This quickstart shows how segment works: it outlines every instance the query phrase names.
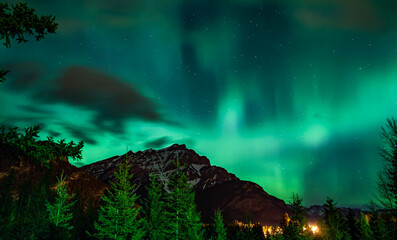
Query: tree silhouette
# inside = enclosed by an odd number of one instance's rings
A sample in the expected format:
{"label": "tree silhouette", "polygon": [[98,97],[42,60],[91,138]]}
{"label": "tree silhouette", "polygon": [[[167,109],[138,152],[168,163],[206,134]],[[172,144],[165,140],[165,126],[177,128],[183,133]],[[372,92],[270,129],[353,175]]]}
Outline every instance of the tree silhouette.
{"label": "tree silhouette", "polygon": [[293,194],[292,196],[292,200],[290,203],[290,217],[285,219],[282,228],[283,226],[283,234],[285,239],[310,239],[310,237],[308,231],[303,230],[308,228],[307,226],[306,213],[302,204],[303,200],[300,198],[298,194]]}
{"label": "tree silhouette", "polygon": [[391,119],[387,119],[387,123],[386,127],[382,127],[381,137],[384,141],[384,147],[379,151],[380,156],[384,159],[385,163],[384,169],[378,173],[378,200],[383,207],[388,210],[397,211],[397,122],[395,118]]}
{"label": "tree silhouette", "polygon": [[351,240],[360,240],[360,231],[358,226],[358,222],[355,215],[354,211],[350,208],[347,217],[347,226],[349,233],[351,237]]}
{"label": "tree silhouette", "polygon": [[73,215],[71,212],[71,207],[76,203],[69,201],[75,196],[68,194],[64,176],[63,175],[63,171],[61,175],[58,179],[57,188],[56,187],[57,196],[54,203],[47,202],[46,205],[49,216],[50,222],[52,223],[54,230],[53,232],[57,234],[56,239],[70,239],[71,235],[70,231],[74,228],[70,224],[71,219],[72,221]]}
{"label": "tree silhouette", "polygon": [[[35,9],[27,7],[27,3],[20,3],[15,4],[11,4],[11,6],[7,3],[0,3],[0,39],[7,48],[11,47],[11,39],[16,39],[18,43],[27,42],[26,35],[34,36],[36,39],[36,41],[40,41],[48,33],[55,33],[58,25],[55,21],[55,16],[50,15],[42,16],[41,17],[35,14]],[[10,70],[0,70],[0,82],[5,82],[5,76]]]}
{"label": "tree silhouette", "polygon": [[347,223],[341,211],[336,207],[337,203],[332,199],[328,197],[325,205],[323,221],[325,234],[325,238],[323,239],[329,240],[333,240],[350,239],[350,237],[347,231]]}
{"label": "tree silhouette", "polygon": [[150,187],[147,187],[148,192],[148,196],[143,205],[143,214],[145,218],[144,224],[146,231],[147,235],[147,239],[152,240],[163,240],[167,239],[166,228],[167,221],[166,217],[164,213],[164,206],[165,204],[163,198],[161,183],[156,180],[156,176],[153,174],[151,177],[151,183]]}
{"label": "tree silhouette", "polygon": [[195,199],[195,195],[193,190],[188,182],[187,176],[181,171],[179,161],[178,155],[175,164],[177,169],[170,177],[168,185],[169,192],[166,197],[166,211],[168,222],[167,231],[169,239],[182,240],[194,240],[203,239],[202,223],[200,221],[200,215],[196,208]]}
{"label": "tree silhouette", "polygon": [[60,140],[56,143],[54,142],[53,137],[47,137],[47,141],[36,141],[36,139],[40,130],[40,126],[24,128],[25,134],[19,133],[17,131],[18,127],[9,128],[8,132],[5,130],[5,126],[0,126],[0,149],[5,149],[0,152],[0,157],[4,157],[6,158],[18,156],[23,156],[25,160],[30,162],[32,164],[48,167],[51,160],[56,159],[60,159],[65,156],[70,156],[73,158],[78,160],[82,158],[81,151],[84,145],[83,141],[79,142],[77,145],[72,141],[66,144],[64,139]]}
{"label": "tree silhouette", "polygon": [[223,218],[220,210],[218,208],[215,212],[214,217],[214,223],[213,228],[214,226],[214,232],[215,236],[211,239],[216,240],[226,240],[227,238],[227,233],[223,222]]}
{"label": "tree silhouette", "polygon": [[93,223],[97,232],[93,235],[99,239],[136,240],[142,239],[144,235],[143,220],[138,218],[140,207],[135,207],[135,203],[138,198],[139,197],[135,194],[130,195],[135,186],[130,184],[130,180],[133,176],[128,172],[131,168],[127,161],[128,160],[122,161],[118,164],[118,171],[114,172],[115,182],[110,182],[111,190],[107,190],[107,194],[102,195],[103,204],[98,213],[98,222]]}
{"label": "tree silhouette", "polygon": [[361,215],[359,221],[356,223],[358,223],[358,227],[360,234],[360,240],[374,240],[373,235],[373,233],[371,229],[367,219],[364,214],[364,213],[361,212]]}

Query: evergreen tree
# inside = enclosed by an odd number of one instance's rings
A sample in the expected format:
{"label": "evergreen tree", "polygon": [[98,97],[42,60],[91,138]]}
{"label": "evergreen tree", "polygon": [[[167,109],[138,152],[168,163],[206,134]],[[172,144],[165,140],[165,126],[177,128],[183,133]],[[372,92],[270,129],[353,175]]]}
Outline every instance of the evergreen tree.
{"label": "evergreen tree", "polygon": [[97,232],[93,235],[100,239],[112,239],[123,240],[130,239],[135,240],[142,239],[144,235],[143,223],[143,219],[138,219],[138,215],[140,208],[135,208],[135,203],[138,198],[136,194],[130,194],[134,188],[134,184],[133,187],[130,182],[132,176],[129,172],[131,167],[127,161],[123,161],[118,164],[118,171],[114,172],[115,182],[110,182],[111,190],[106,191],[109,193],[102,196],[103,204],[100,208],[98,214],[98,222],[93,223]]}
{"label": "evergreen tree", "polygon": [[356,219],[354,211],[351,209],[349,209],[349,212],[347,216],[347,224],[348,230],[352,240],[360,240],[360,232],[358,226],[357,219]]}
{"label": "evergreen tree", "polygon": [[50,165],[48,160],[59,159],[65,156],[69,156],[76,160],[82,159],[81,151],[84,145],[83,140],[76,145],[72,140],[70,143],[65,143],[65,139],[59,140],[58,143],[54,142],[53,137],[47,137],[48,140],[44,141],[36,141],[36,139],[40,130],[40,126],[37,125],[32,127],[24,128],[25,134],[19,133],[17,131],[18,127],[9,128],[7,132],[4,126],[0,126],[0,149],[5,149],[4,151],[0,151],[0,157],[9,158],[15,158],[22,155],[25,161],[37,166],[46,166],[48,169]]}
{"label": "evergreen tree", "polygon": [[392,118],[393,119],[387,119],[388,124],[387,124],[386,128],[382,127],[381,137],[384,139],[385,145],[380,151],[380,156],[385,160],[385,165],[383,171],[378,173],[378,194],[379,192],[378,200],[383,206],[385,209],[393,211],[395,214],[397,211],[397,123],[396,119]]}
{"label": "evergreen tree", "polygon": [[364,213],[361,212],[361,216],[358,222],[358,227],[360,234],[360,240],[371,240],[375,239],[372,237],[373,234],[371,230],[368,222],[364,214]]}
{"label": "evergreen tree", "polygon": [[299,196],[298,194],[293,194],[292,199],[290,203],[290,217],[286,219],[284,219],[283,226],[283,234],[286,240],[287,239],[295,239],[293,240],[300,239],[310,239],[309,232],[310,231],[306,231],[303,229],[308,229],[306,217],[306,213],[302,204],[302,200]]}
{"label": "evergreen tree", "polygon": [[176,166],[176,170],[170,177],[168,185],[169,192],[166,196],[166,215],[168,220],[167,233],[169,239],[182,240],[190,240],[203,239],[202,223],[200,221],[200,216],[196,209],[195,199],[195,195],[193,190],[188,182],[187,176],[181,171],[179,163],[179,158],[177,154]]}
{"label": "evergreen tree", "polygon": [[252,240],[256,239],[255,232],[253,232],[253,224],[252,224],[250,215],[248,214],[246,219],[246,223],[239,229],[241,230],[237,232],[237,239],[242,240],[248,239],[252,239]]}
{"label": "evergreen tree", "polygon": [[144,206],[143,210],[143,214],[145,218],[144,224],[146,231],[147,235],[147,239],[154,240],[163,240],[167,239],[166,228],[166,224],[167,220],[164,213],[164,204],[162,192],[162,185],[156,180],[156,176],[153,174],[151,177],[151,184],[149,188],[147,188],[148,192],[148,196],[143,205]]}
{"label": "evergreen tree", "polygon": [[261,240],[265,239],[262,225],[258,223],[257,223],[253,225],[252,229],[254,240]]}
{"label": "evergreen tree", "polygon": [[12,196],[12,191],[15,186],[15,172],[12,168],[7,177],[3,177],[1,182],[0,180],[0,239],[6,239],[6,236],[12,224],[13,218],[13,213],[15,213],[16,207],[15,201],[14,200]]}
{"label": "evergreen tree", "polygon": [[[38,17],[35,13],[35,9],[27,7],[27,3],[18,3],[10,7],[8,3],[0,3],[0,41],[4,40],[3,44],[8,48],[11,47],[11,39],[16,39],[19,43],[29,41],[25,38],[25,34],[31,35],[35,37],[37,41],[43,39],[45,34],[50,33],[55,33],[58,25],[55,21],[55,17],[50,15]],[[0,70],[0,82],[5,81],[5,76],[10,70]]]}
{"label": "evergreen tree", "polygon": [[344,239],[345,240],[350,239],[350,236],[347,231],[347,224],[345,219],[343,215],[340,211],[336,206],[336,204],[333,199],[332,199],[328,197],[325,206],[324,212],[323,225],[325,233],[325,239],[328,240],[340,240]]}
{"label": "evergreen tree", "polygon": [[57,234],[56,235],[55,239],[70,239],[71,235],[70,230],[74,229],[70,224],[71,219],[73,218],[73,214],[71,212],[71,207],[76,203],[69,201],[75,196],[68,194],[64,176],[62,171],[61,177],[56,179],[58,179],[57,188],[56,187],[57,196],[54,204],[50,204],[52,203],[47,202],[46,206],[49,213],[49,218],[54,228],[53,232]]}
{"label": "evergreen tree", "polygon": [[286,239],[282,233],[276,233],[274,234],[269,236],[268,239],[273,240],[284,240]]}
{"label": "evergreen tree", "polygon": [[373,235],[372,235],[375,240],[391,240],[394,238],[389,233],[384,220],[379,212],[376,208],[376,206],[375,202],[371,201],[370,202],[370,207],[371,211],[369,224]]}
{"label": "evergreen tree", "polygon": [[22,188],[19,192],[18,200],[16,202],[16,207],[12,214],[10,226],[4,239],[29,239],[34,240],[49,239],[49,219],[45,204],[46,199],[50,198],[49,186],[41,181],[37,184],[33,184],[29,179],[22,184]]}
{"label": "evergreen tree", "polygon": [[215,212],[214,217],[214,225],[213,223],[214,231],[214,235],[212,239],[215,240],[226,240],[227,238],[227,233],[223,222],[223,218],[220,210],[218,208]]}

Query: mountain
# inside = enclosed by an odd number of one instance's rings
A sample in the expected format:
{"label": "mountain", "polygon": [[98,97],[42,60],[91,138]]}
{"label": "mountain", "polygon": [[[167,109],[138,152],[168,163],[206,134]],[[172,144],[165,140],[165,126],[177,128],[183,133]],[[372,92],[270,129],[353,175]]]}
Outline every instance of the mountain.
{"label": "mountain", "polygon": [[149,149],[149,150],[134,152],[130,151],[121,156],[116,156],[81,167],[84,170],[106,184],[114,180],[114,172],[119,161],[123,159],[128,159],[128,163],[132,165],[131,172],[133,174],[132,183],[136,186],[134,191],[142,197],[147,195],[145,187],[150,183],[149,176],[153,173],[157,175],[163,185],[164,191],[168,191],[167,184],[169,175],[176,170],[174,163],[178,155],[182,171],[188,176],[189,182],[194,188],[196,195],[196,201],[198,209],[201,213],[202,219],[205,223],[211,221],[214,211],[219,208],[221,210],[226,222],[231,222],[234,220],[245,222],[248,215],[253,223],[260,223],[263,225],[278,225],[284,213],[288,208],[284,201],[268,194],[258,184],[248,181],[243,181],[231,173],[220,167],[211,165],[209,159],[204,156],[200,156],[193,150],[187,149],[185,145],[174,144],[173,146],[158,150]]}

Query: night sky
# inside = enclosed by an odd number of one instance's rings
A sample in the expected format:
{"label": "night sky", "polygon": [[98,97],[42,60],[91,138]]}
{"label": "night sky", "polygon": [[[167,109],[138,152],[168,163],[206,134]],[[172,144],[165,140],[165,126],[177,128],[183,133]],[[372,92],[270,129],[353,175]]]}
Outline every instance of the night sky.
{"label": "night sky", "polygon": [[5,83],[0,84],[0,122],[12,126],[26,127],[41,124],[40,140],[49,136],[70,141],[84,141],[83,158],[77,166],[125,153],[126,149],[134,151],[163,148],[175,143],[184,144],[198,153],[208,157],[213,165],[221,166],[241,179],[256,182],[270,194],[288,201],[294,192],[302,195],[305,205],[324,204],[327,196],[333,197],[341,206],[356,206],[367,204],[376,192],[376,172],[382,167],[382,160],[378,155],[378,148],[382,146],[379,129],[386,124],[386,119],[397,116],[397,1],[383,0],[181,0],[79,0],[59,1],[27,1],[40,14],[54,14],[59,25],[57,33],[39,42],[31,41],[22,45],[13,40],[11,48],[0,47],[0,66],[11,70]]}

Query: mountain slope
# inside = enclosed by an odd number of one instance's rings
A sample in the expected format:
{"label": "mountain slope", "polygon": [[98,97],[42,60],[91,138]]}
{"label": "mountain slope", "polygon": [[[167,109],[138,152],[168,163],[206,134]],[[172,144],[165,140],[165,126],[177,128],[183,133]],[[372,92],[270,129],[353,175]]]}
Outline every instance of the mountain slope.
{"label": "mountain slope", "polygon": [[150,173],[155,173],[162,183],[165,191],[168,191],[167,187],[168,177],[176,169],[173,161],[179,156],[179,161],[182,167],[182,171],[186,173],[189,179],[189,183],[193,186],[196,194],[196,201],[198,209],[201,211],[202,221],[209,222],[212,217],[215,210],[219,208],[221,210],[225,220],[230,222],[236,219],[245,222],[248,214],[254,223],[258,222],[264,225],[278,225],[284,213],[288,208],[286,204],[281,200],[268,194],[258,185],[252,182],[241,180],[221,167],[211,166],[209,159],[204,156],[200,156],[193,150],[187,149],[185,145],[174,144],[173,146],[158,150],[151,149],[134,153],[130,151],[121,156],[116,156],[81,167],[99,180],[107,184],[115,179],[113,173],[116,169],[117,163],[121,160],[127,158],[132,167],[131,172],[133,175],[132,183],[136,185],[135,192],[143,197],[147,195],[145,187],[150,183],[149,179]]}

